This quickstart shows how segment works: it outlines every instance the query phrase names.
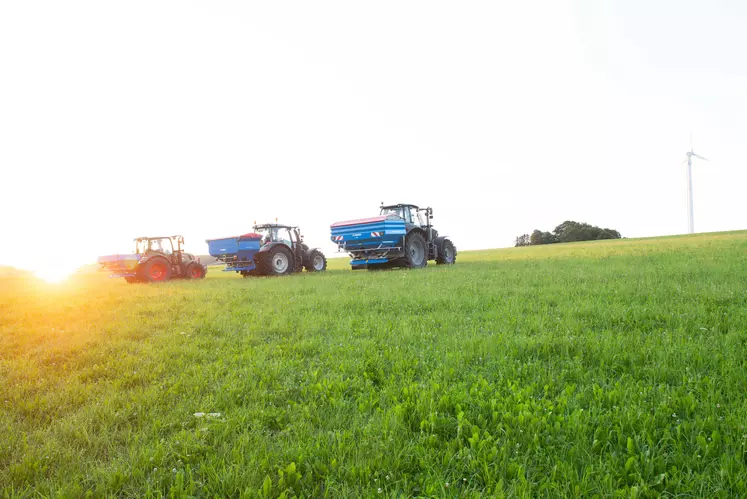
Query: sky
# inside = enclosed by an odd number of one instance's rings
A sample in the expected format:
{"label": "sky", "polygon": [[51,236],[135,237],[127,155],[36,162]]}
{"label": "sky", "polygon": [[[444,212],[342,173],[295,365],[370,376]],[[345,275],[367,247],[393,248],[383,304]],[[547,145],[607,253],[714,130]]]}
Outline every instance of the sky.
{"label": "sky", "polygon": [[709,162],[695,161],[693,172],[696,232],[747,229],[747,167],[743,149],[747,132],[747,3],[739,1],[554,0],[517,2],[340,2],[40,1],[0,2],[0,263],[31,269],[40,261],[88,262],[100,255],[131,251],[136,236],[184,234],[189,252],[206,253],[205,239],[248,233],[255,220],[300,225],[307,242],[334,256],[328,225],[336,221],[376,215],[380,202],[433,206],[435,227],[463,249],[512,246],[516,236],[536,229],[549,230],[568,219],[616,229],[629,238],[673,234],[687,231],[685,153],[692,146]]}

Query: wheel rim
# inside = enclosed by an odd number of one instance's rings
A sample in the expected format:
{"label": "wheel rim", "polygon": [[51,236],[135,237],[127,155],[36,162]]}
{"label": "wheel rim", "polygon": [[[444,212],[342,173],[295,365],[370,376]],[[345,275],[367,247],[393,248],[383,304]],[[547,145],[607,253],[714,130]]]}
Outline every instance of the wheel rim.
{"label": "wheel rim", "polygon": [[150,274],[150,275],[153,280],[162,280],[165,274],[165,267],[161,264],[155,264],[151,267]]}
{"label": "wheel rim", "polygon": [[451,247],[447,245],[444,249],[444,253],[445,259],[447,262],[451,262],[452,260],[452,251]]}
{"label": "wheel rim", "polygon": [[194,278],[199,278],[200,276],[200,270],[196,268],[193,268],[191,272],[191,276]]}
{"label": "wheel rim", "polygon": [[289,266],[289,261],[288,256],[281,252],[279,252],[273,256],[273,267],[276,273],[285,273]]}
{"label": "wheel rim", "polygon": [[425,253],[423,245],[418,241],[413,241],[410,246],[410,255],[412,263],[418,265],[423,261],[424,255]]}
{"label": "wheel rim", "polygon": [[319,271],[323,270],[324,265],[324,261],[321,255],[315,255],[314,259],[313,260],[313,266],[315,270]]}

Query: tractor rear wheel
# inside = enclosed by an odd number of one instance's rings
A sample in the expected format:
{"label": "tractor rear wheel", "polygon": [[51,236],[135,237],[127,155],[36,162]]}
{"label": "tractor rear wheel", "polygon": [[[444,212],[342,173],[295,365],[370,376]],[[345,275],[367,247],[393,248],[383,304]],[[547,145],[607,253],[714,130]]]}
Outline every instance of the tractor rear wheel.
{"label": "tractor rear wheel", "polygon": [[313,250],[310,254],[308,259],[304,266],[307,272],[318,272],[325,271],[327,267],[327,263],[326,258],[319,250]]}
{"label": "tractor rear wheel", "polygon": [[142,279],[147,282],[164,282],[170,280],[172,273],[171,264],[163,258],[157,257],[149,260],[143,265],[140,274]]}
{"label": "tractor rear wheel", "polygon": [[293,272],[294,268],[293,256],[289,249],[283,245],[277,245],[268,250],[260,259],[259,266],[262,274],[267,275],[287,275]]}
{"label": "tractor rear wheel", "polygon": [[205,272],[201,265],[193,263],[188,266],[186,270],[185,277],[189,279],[201,279],[205,277]]}
{"label": "tractor rear wheel", "polygon": [[424,237],[420,233],[412,231],[407,237],[405,243],[405,255],[404,257],[405,265],[410,268],[421,268],[427,266],[427,249]]}
{"label": "tractor rear wheel", "polygon": [[452,242],[448,239],[444,239],[441,245],[437,259],[437,264],[454,264],[456,259],[456,250]]}

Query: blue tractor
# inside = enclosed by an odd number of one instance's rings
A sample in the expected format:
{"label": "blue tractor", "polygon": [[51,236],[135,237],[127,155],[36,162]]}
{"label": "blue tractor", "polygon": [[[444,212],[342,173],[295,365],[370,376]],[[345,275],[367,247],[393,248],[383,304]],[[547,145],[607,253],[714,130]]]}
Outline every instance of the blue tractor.
{"label": "blue tractor", "polygon": [[339,249],[350,254],[352,270],[367,269],[372,270],[390,267],[422,268],[426,266],[428,260],[435,260],[437,264],[455,264],[457,251],[452,241],[444,236],[440,236],[431,224],[433,213],[432,208],[421,208],[412,204],[382,205],[379,216],[334,223],[331,227],[331,240],[338,245]]}
{"label": "blue tractor", "polygon": [[300,272],[305,268],[307,272],[318,272],[326,270],[327,264],[326,258],[318,248],[310,248],[304,243],[298,227],[278,224],[254,225],[254,232],[233,237],[207,240],[210,255],[227,265],[224,271],[231,271],[239,273],[244,277],[267,275],[285,275],[295,272]]}

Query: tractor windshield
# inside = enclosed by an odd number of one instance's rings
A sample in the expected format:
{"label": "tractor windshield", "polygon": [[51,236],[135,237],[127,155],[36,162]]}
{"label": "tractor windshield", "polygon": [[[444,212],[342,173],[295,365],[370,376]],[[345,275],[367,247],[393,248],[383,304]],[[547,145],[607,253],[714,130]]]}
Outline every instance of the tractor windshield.
{"label": "tractor windshield", "polygon": [[404,218],[403,213],[403,211],[401,207],[389,207],[385,208],[382,208],[380,214],[383,215],[395,215],[401,218]]}
{"label": "tractor windshield", "polygon": [[397,206],[395,207],[385,207],[381,209],[381,215],[394,215],[402,219],[407,223],[423,226],[425,225],[421,212],[416,209],[418,208],[411,206]]}
{"label": "tractor windshield", "polygon": [[272,242],[281,242],[289,246],[292,246],[290,234],[287,228],[275,227],[263,227],[256,230],[257,233],[263,235],[261,242],[262,245]]}
{"label": "tractor windshield", "polygon": [[135,253],[139,254],[143,254],[147,252],[148,246],[148,241],[146,240],[136,240],[136,244]]}
{"label": "tractor windshield", "polygon": [[150,251],[161,253],[168,255],[172,254],[173,250],[171,240],[167,238],[162,238],[160,239],[144,239],[136,241],[136,253],[140,254],[144,254]]}
{"label": "tractor windshield", "polygon": [[414,221],[416,224],[422,227],[425,227],[426,225],[423,215],[423,212],[419,210],[419,211],[416,212],[416,217]]}
{"label": "tractor windshield", "polygon": [[152,251],[159,252],[167,254],[172,254],[172,242],[168,239],[154,239],[150,241],[150,248]]}

